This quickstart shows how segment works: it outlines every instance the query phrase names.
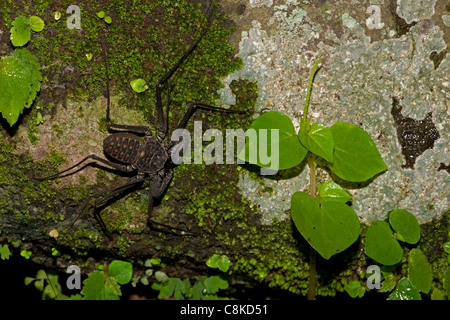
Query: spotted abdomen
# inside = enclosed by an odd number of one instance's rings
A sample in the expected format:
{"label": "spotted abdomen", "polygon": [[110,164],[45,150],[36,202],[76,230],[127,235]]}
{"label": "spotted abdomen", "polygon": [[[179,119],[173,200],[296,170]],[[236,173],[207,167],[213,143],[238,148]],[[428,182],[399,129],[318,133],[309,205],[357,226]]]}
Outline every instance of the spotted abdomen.
{"label": "spotted abdomen", "polygon": [[103,147],[105,154],[114,159],[120,162],[128,164],[132,164],[136,159],[140,148],[143,143],[139,137],[135,135],[128,133],[120,132],[122,133],[116,133],[109,136],[105,139],[103,143]]}

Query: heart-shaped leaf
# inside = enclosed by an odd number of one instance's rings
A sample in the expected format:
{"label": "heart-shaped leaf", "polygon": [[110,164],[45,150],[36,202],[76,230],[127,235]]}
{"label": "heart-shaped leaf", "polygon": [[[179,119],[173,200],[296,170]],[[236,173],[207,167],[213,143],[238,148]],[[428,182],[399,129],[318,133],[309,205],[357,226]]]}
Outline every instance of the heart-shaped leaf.
{"label": "heart-shaped leaf", "polygon": [[357,126],[342,122],[337,122],[330,128],[334,141],[335,146],[334,153],[334,162],[328,166],[336,175],[345,180],[355,182],[360,182],[368,180],[377,174],[387,169],[386,165],[382,159],[375,144],[366,131]]}
{"label": "heart-shaped leaf", "polygon": [[334,142],[332,134],[330,128],[322,124],[314,123],[310,126],[309,125],[310,119],[307,119],[305,123],[302,118],[301,127],[299,131],[298,137],[300,141],[308,150],[317,155],[321,157],[329,162],[333,162]]}
{"label": "heart-shaped leaf", "polygon": [[327,182],[319,185],[318,189],[319,197],[327,201],[336,201],[344,203],[348,202],[352,200],[352,197],[339,185],[333,182]]}
{"label": "heart-shaped leaf", "polygon": [[323,258],[328,259],[332,256],[345,250],[358,239],[360,228],[360,223],[353,209],[341,202],[329,201],[319,201],[308,194],[303,192],[297,192],[292,196],[291,203],[291,214],[294,222],[297,228],[302,235],[308,242]]}
{"label": "heart-shaped leaf", "polygon": [[[276,170],[282,170],[294,167],[300,163],[306,157],[307,149],[303,147],[299,141],[293,124],[289,117],[279,112],[272,111],[263,114],[252,122],[247,132],[245,147],[239,153],[238,158],[257,165],[261,167],[270,168]],[[255,133],[253,137],[249,137],[251,133]]]}
{"label": "heart-shaped leaf", "polygon": [[411,250],[409,255],[408,276],[409,279],[413,285],[418,291],[422,291],[426,294],[430,291],[432,283],[432,272],[431,267],[427,259],[423,253],[420,249],[415,248]]}
{"label": "heart-shaped leaf", "polygon": [[417,243],[420,238],[420,226],[415,216],[406,210],[402,209],[396,209],[391,212],[389,216],[389,220],[392,228],[399,234],[401,235],[401,240],[408,243],[413,244]]}
{"label": "heart-shaped leaf", "polygon": [[403,250],[393,234],[389,224],[383,221],[373,221],[369,227],[366,234],[366,240],[365,247],[366,255],[378,262],[384,265],[392,265],[396,264],[401,261]]}

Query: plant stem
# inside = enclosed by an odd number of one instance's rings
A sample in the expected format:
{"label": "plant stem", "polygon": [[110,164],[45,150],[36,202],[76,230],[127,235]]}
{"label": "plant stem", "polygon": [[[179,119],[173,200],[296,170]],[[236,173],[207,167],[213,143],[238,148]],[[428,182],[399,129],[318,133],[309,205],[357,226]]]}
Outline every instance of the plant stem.
{"label": "plant stem", "polygon": [[317,62],[315,64],[311,72],[308,86],[307,91],[307,95],[305,101],[303,116],[303,120],[305,120],[306,122],[307,117],[307,113],[308,109],[310,96],[312,87],[313,80],[318,66],[322,59],[323,58],[319,58]]}
{"label": "plant stem", "polygon": [[316,162],[314,161],[313,156],[311,152],[308,152],[306,157],[307,159],[308,165],[310,169],[310,179],[309,184],[310,182],[309,188],[309,192],[312,197],[316,198],[317,187],[316,178]]}
{"label": "plant stem", "polygon": [[[315,300],[316,288],[316,277],[317,273],[316,268],[316,261],[317,253],[315,249],[311,246],[310,251],[309,274],[309,282],[307,298],[309,300]],[[316,196],[316,188],[317,190],[316,181],[316,163],[313,159],[312,155],[309,151],[306,157],[310,170],[310,180],[309,191],[311,196],[315,198]]]}

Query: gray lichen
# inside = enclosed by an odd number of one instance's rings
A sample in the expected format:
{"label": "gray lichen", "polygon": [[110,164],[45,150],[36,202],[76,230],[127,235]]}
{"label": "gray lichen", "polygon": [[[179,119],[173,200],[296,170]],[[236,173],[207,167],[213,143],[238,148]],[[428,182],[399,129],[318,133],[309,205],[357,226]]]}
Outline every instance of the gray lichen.
{"label": "gray lichen", "polygon": [[422,0],[397,0],[397,14],[402,18],[409,24],[413,22],[417,22],[417,21],[425,19],[429,19],[435,12],[434,8],[437,0],[430,0],[426,1]]}
{"label": "gray lichen", "polygon": [[[447,54],[436,69],[429,54],[442,52],[446,47],[443,30],[431,20],[422,20],[433,16],[435,1],[414,1],[417,5],[422,2],[420,15],[415,15],[404,6],[410,1],[398,1],[397,12],[407,22],[418,21],[404,34],[395,39],[394,26],[387,24],[380,32],[384,37],[378,41],[372,41],[364,26],[368,13],[362,14],[366,8],[356,8],[344,12],[339,6],[327,6],[318,13],[317,9],[295,0],[289,0],[283,5],[271,7],[273,14],[265,31],[262,21],[253,20],[251,29],[243,32],[238,52],[245,66],[224,79],[225,88],[222,93],[226,93],[232,80],[245,78],[258,82],[258,98],[256,106],[257,111],[277,110],[285,113],[293,120],[297,130],[305,97],[309,71],[318,57],[323,57],[322,68],[317,72],[310,103],[310,114],[312,121],[330,125],[338,121],[344,121],[362,126],[372,137],[389,169],[366,186],[350,186],[353,197],[353,207],[363,223],[384,218],[391,209],[404,208],[415,214],[421,223],[438,217],[448,210],[448,200],[449,174],[444,170],[437,170],[441,163],[449,163],[448,115],[450,60]],[[269,225],[274,217],[280,220],[289,218],[290,197],[296,191],[307,189],[308,169],[303,169],[287,178],[260,177],[262,181],[254,181],[246,171],[241,172],[239,185],[243,196],[260,208],[261,220]],[[405,162],[391,113],[393,97],[399,98],[403,116],[419,120],[431,113],[436,130],[441,133],[432,148],[426,150],[417,157],[414,169],[401,168]],[[274,192],[265,192],[268,188]]]}

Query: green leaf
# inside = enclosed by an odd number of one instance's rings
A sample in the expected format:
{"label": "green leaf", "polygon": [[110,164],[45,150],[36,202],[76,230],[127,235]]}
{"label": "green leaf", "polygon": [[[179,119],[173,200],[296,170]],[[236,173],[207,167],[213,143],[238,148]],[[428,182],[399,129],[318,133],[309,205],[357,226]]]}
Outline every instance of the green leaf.
{"label": "green leaf", "polygon": [[291,215],[296,226],[302,235],[308,242],[323,258],[328,259],[335,254],[345,250],[358,239],[360,228],[359,220],[354,211],[348,206],[340,202],[328,201],[324,201],[320,202],[306,193],[302,192],[297,192],[292,196],[291,203]]}
{"label": "green leaf", "polygon": [[384,281],[382,282],[382,286],[380,290],[380,292],[388,292],[394,289],[396,284],[396,280],[395,275],[391,272],[383,272],[382,270],[382,273],[384,277]]}
{"label": "green leaf", "polygon": [[391,212],[389,216],[389,220],[391,225],[393,229],[401,235],[402,239],[401,241],[408,242],[406,243],[414,244],[418,242],[420,238],[420,226],[417,220],[417,218],[406,210],[402,209],[396,209]]}
{"label": "green leaf", "polygon": [[12,56],[13,57],[3,57],[0,61],[0,86],[2,89],[2,93],[0,96],[0,111],[2,115],[8,122],[11,126],[16,123],[26,104],[30,93],[30,75],[27,69],[24,69],[21,61]]}
{"label": "green leaf", "polygon": [[37,279],[34,283],[35,288],[40,291],[43,291],[44,289],[44,280],[42,279],[38,280]]}
{"label": "green leaf", "polygon": [[219,258],[219,255],[215,254],[213,254],[207,261],[206,263],[208,267],[213,268],[218,268],[222,271],[224,272],[228,271],[229,268],[231,263],[229,259],[226,255],[221,255]]}
{"label": "green leaf", "polygon": [[107,24],[111,24],[112,22],[112,18],[110,16],[106,16],[105,15],[104,20]]}
{"label": "green leaf", "polygon": [[32,31],[33,30],[35,32],[39,32],[43,30],[45,26],[45,24],[43,20],[40,17],[36,16],[31,16],[29,20],[29,23]]}
{"label": "green leaf", "polygon": [[40,71],[40,66],[35,56],[26,49],[16,49],[12,56],[2,57],[0,61],[0,86],[2,89],[2,93],[0,96],[0,112],[12,127],[17,121],[19,116],[23,111],[23,109],[30,106],[40,88],[40,84],[42,77]]}
{"label": "green leaf", "polygon": [[162,283],[156,283],[152,284],[151,288],[160,291],[158,295],[158,299],[163,299],[168,297],[172,297],[176,288],[176,287],[180,285],[177,280],[181,281],[180,279],[176,278],[167,278],[167,281],[166,281]]}
{"label": "green leaf", "polygon": [[219,289],[227,289],[228,287],[228,282],[220,277],[221,276],[213,276],[206,278],[204,281],[205,288],[208,294],[213,294],[217,293]]}
{"label": "green leaf", "polygon": [[329,201],[335,201],[344,203],[348,202],[352,200],[352,197],[339,185],[333,182],[327,182],[319,185],[318,189],[319,197],[324,200]]}
{"label": "green leaf", "polygon": [[14,47],[19,47],[23,46],[30,41],[31,37],[30,21],[26,17],[20,16],[19,15],[12,23],[11,34],[10,38]]}
{"label": "green leaf", "polygon": [[0,256],[2,260],[8,260],[11,254],[11,253],[9,249],[8,245],[4,244],[6,245],[0,246]]}
{"label": "green leaf", "polygon": [[388,300],[421,300],[421,297],[419,293],[407,278],[403,278],[398,282],[398,286],[396,290],[395,290],[389,295]]}
{"label": "green leaf", "polygon": [[36,279],[43,279],[47,280],[47,274],[45,270],[41,269],[37,272]]}
{"label": "green leaf", "polygon": [[47,284],[44,288],[42,294],[42,299],[44,300],[51,299],[55,299],[62,296],[62,288],[58,280],[58,275],[48,273],[46,277],[46,280]]}
{"label": "green leaf", "polygon": [[435,287],[431,295],[431,300],[446,300],[446,296],[444,292],[441,290]]}
{"label": "green leaf", "polygon": [[412,249],[409,255],[408,276],[409,279],[412,284],[418,291],[422,291],[426,294],[430,291],[432,282],[432,271],[427,259],[421,250],[416,248]]}
{"label": "green leaf", "polygon": [[103,11],[99,11],[97,14],[98,17],[102,19],[105,17],[106,13]]}
{"label": "green leaf", "polygon": [[336,175],[345,180],[355,182],[361,182],[369,179],[381,172],[387,170],[387,166],[382,159],[375,144],[366,131],[357,126],[342,122],[337,122],[331,127],[331,131],[334,141],[335,146],[334,153],[334,162],[328,166]]}
{"label": "green leaf", "polygon": [[364,287],[362,287],[360,282],[357,280],[355,280],[351,282],[347,284],[346,284],[344,288],[346,292],[351,296],[349,297],[355,298],[357,297],[362,298],[364,295],[365,291]]}
{"label": "green leaf", "polygon": [[81,292],[84,297],[84,299],[89,300],[104,300],[104,284],[106,280],[106,274],[102,271],[95,271],[89,274],[87,279],[83,281],[84,285]]}
{"label": "green leaf", "polygon": [[43,123],[43,118],[41,113],[39,112],[38,111],[36,118],[36,124],[39,125]]}
{"label": "green leaf", "polygon": [[41,82],[43,78],[39,70],[41,68],[36,57],[31,52],[26,49],[16,49],[13,54],[13,56],[17,57],[22,63],[25,68],[29,71],[30,75],[30,81],[31,85],[30,92],[25,108],[30,107],[36,97],[37,93],[40,89]]}
{"label": "green leaf", "polygon": [[155,277],[157,281],[161,282],[165,282],[168,281],[169,278],[164,272],[160,271],[156,271],[155,273]]}
{"label": "green leaf", "polygon": [[120,288],[120,286],[117,280],[117,278],[111,277],[106,277],[104,288],[105,296],[104,295],[104,300],[119,300],[119,298],[122,294]]}
{"label": "green leaf", "polygon": [[309,125],[310,119],[307,119],[305,124],[302,118],[301,123],[301,127],[299,132],[298,137],[303,146],[313,153],[321,157],[331,163],[333,162],[334,142],[332,134],[330,128],[322,124],[314,123],[310,126]]}
{"label": "green leaf", "polygon": [[133,269],[132,271],[132,264],[129,262],[119,260],[115,260],[110,263],[108,271],[109,275],[115,278],[119,284],[123,285],[126,284],[131,281]]}
{"label": "green leaf", "polygon": [[226,255],[221,255],[219,259],[218,260],[218,267],[221,271],[226,272],[227,272],[231,264],[230,260],[229,259]]}
{"label": "green leaf", "polygon": [[21,250],[20,255],[26,259],[29,259],[32,253],[33,252],[23,249],[25,250]]}
{"label": "green leaf", "polygon": [[197,300],[201,300],[203,297],[203,293],[205,289],[204,283],[204,279],[206,278],[201,278],[194,284],[191,291],[192,299]]}
{"label": "green leaf", "polygon": [[118,300],[121,293],[117,283],[116,279],[112,277],[107,277],[103,271],[97,271],[97,270],[89,274],[87,279],[83,281],[84,286],[83,287],[81,293],[84,297],[85,300]]}
{"label": "green leaf", "polygon": [[218,262],[219,256],[218,254],[214,254],[206,261],[206,265],[211,268],[217,268],[218,266]]}
{"label": "green leaf", "polygon": [[373,221],[367,230],[365,247],[366,255],[378,262],[384,265],[392,265],[396,264],[401,261],[403,250],[398,242],[395,238],[393,234],[391,229],[387,223],[383,221]]}
{"label": "green leaf", "polygon": [[132,88],[135,92],[141,93],[148,89],[148,84],[147,86],[145,80],[141,79],[136,79],[132,81],[131,80],[130,84]]}
{"label": "green leaf", "polygon": [[37,279],[35,278],[30,277],[25,277],[24,282],[24,283],[27,287],[29,284],[35,280]]}
{"label": "green leaf", "polygon": [[[245,148],[239,153],[238,158],[257,165],[261,167],[270,168],[276,170],[282,170],[294,167],[303,161],[308,150],[302,146],[297,137],[294,126],[289,118],[285,114],[278,112],[272,111],[264,113],[252,122],[247,133],[250,131],[256,134],[256,139],[252,139],[247,136],[246,139]],[[268,159],[261,159],[261,153],[266,155]],[[275,137],[278,132],[278,139]],[[272,134],[276,135],[272,138]]]}
{"label": "green leaf", "polygon": [[181,280],[182,279],[176,278],[170,278],[170,281],[173,281],[174,291],[173,296],[174,294],[175,299],[179,300],[184,299],[186,292],[186,283]]}
{"label": "green leaf", "polygon": [[444,243],[443,247],[445,252],[449,254],[450,254],[450,242],[445,242],[447,243]]}
{"label": "green leaf", "polygon": [[143,277],[139,278],[139,281],[144,285],[148,285],[149,283],[149,282],[147,277]]}

